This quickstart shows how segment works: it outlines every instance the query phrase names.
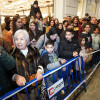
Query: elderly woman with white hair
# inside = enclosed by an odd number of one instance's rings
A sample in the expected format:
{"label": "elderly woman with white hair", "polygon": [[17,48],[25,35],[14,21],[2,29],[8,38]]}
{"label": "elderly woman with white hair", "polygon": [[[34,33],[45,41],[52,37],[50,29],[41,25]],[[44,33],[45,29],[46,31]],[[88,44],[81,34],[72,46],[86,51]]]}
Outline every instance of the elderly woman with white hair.
{"label": "elderly woman with white hair", "polygon": [[[12,54],[15,58],[16,60],[16,69],[19,76],[23,76],[21,77],[15,77],[15,78],[17,85],[21,86],[25,85],[25,83],[29,81],[31,76],[34,75],[35,75],[35,76],[39,82],[40,79],[41,81],[43,77],[42,75],[43,71],[42,62],[40,58],[40,55],[37,49],[37,48],[34,47],[33,49],[30,45],[29,46],[30,42],[29,36],[26,30],[21,29],[15,32],[13,40],[14,42],[15,48],[14,46],[15,50],[14,48]],[[30,92],[29,96],[30,94],[30,99],[35,100],[36,100],[34,92],[35,92],[33,88],[35,87],[31,86],[28,89],[29,93]],[[20,93],[22,96],[22,100],[27,100],[26,94]]]}

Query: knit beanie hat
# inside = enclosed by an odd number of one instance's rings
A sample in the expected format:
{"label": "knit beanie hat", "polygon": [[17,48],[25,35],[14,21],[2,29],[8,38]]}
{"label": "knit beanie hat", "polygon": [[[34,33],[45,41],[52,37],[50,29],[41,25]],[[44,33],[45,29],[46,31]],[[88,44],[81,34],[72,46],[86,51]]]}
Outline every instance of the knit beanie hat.
{"label": "knit beanie hat", "polygon": [[38,1],[34,1],[33,6],[34,4],[38,5]]}
{"label": "knit beanie hat", "polygon": [[53,27],[51,27],[48,33],[49,35],[53,35],[58,33],[57,32],[55,28]]}

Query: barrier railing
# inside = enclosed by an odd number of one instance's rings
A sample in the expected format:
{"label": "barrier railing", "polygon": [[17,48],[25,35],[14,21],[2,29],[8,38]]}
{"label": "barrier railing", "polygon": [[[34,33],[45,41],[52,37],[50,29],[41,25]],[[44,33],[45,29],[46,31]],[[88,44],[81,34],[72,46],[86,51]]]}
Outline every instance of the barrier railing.
{"label": "barrier railing", "polygon": [[[85,92],[86,90],[85,78],[84,71],[84,67],[83,58],[79,56],[77,57],[76,57],[70,60],[65,64],[62,66],[55,69],[51,70],[46,73],[43,74],[43,78],[45,85],[48,97],[48,100],[52,99],[50,98],[56,97],[57,99],[58,100],[64,100],[68,98],[69,98],[69,97],[76,89],[82,85],[84,86]],[[25,86],[19,87],[13,90],[1,97],[0,96],[0,100],[5,100],[13,96],[15,100],[17,100],[16,94],[25,89],[26,91],[26,93],[28,100],[30,100],[29,94],[28,92],[28,88],[31,84],[35,83],[36,85],[38,95],[38,99],[41,100],[41,94],[40,96],[39,86],[38,86],[36,78],[34,79],[29,82],[27,82]],[[48,80],[49,79],[51,80]],[[61,95],[63,96],[60,96]]]}

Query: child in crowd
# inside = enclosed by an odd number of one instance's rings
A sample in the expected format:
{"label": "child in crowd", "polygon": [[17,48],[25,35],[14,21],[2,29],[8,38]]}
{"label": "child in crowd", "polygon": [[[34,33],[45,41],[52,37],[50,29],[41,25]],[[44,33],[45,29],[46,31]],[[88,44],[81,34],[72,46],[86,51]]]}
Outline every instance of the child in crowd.
{"label": "child in crowd", "polygon": [[78,41],[73,39],[74,33],[73,35],[73,30],[71,29],[67,29],[65,33],[64,39],[60,42],[58,50],[59,54],[59,57],[69,60],[74,57],[78,56],[78,55],[80,51],[80,47]]}
{"label": "child in crowd", "polygon": [[98,34],[99,32],[99,28],[97,26],[94,30],[94,32],[95,33],[91,34],[92,40],[92,46],[94,50],[96,50],[100,49],[100,34]]}
{"label": "child in crowd", "polygon": [[79,55],[83,57],[83,61],[86,62],[87,59],[87,55],[85,43],[85,38],[81,36],[77,39],[79,40],[79,45],[80,43],[81,49]]}
{"label": "child in crowd", "polygon": [[[74,57],[78,56],[79,53],[80,51],[80,46],[79,44],[78,41],[73,39],[74,34],[73,34],[73,30],[71,29],[67,29],[65,33],[64,39],[60,42],[60,44],[59,44],[58,52],[59,52],[59,56],[60,58],[63,58],[67,60],[69,60],[72,59]],[[74,72],[75,72],[74,63],[71,63],[72,67],[73,70],[70,71],[73,72],[74,76],[75,76],[75,73]],[[73,72],[74,71],[74,72]]]}
{"label": "child in crowd", "polygon": [[[83,61],[86,62],[88,58],[87,53],[86,47],[85,44],[85,38],[81,36],[77,39],[79,40],[79,45],[80,43],[81,49],[79,55],[83,57]],[[76,69],[79,74],[79,68],[80,66],[80,71],[82,73],[81,67],[82,63],[81,62],[81,58],[79,58],[79,65],[80,65],[79,67],[78,64],[78,60],[76,60]],[[85,69],[84,72],[86,73]]]}
{"label": "child in crowd", "polygon": [[[44,69],[45,72],[49,72],[48,71],[61,66],[63,64],[67,62],[65,61],[67,60],[63,59],[58,58],[58,57],[54,51],[54,43],[53,42],[49,40],[49,41],[46,42],[45,47],[46,52],[42,55],[42,57],[44,64],[45,68]],[[53,74],[50,75],[47,77],[46,78],[47,85],[48,87],[52,85],[54,83],[54,79],[52,75]],[[56,81],[58,80],[58,73],[56,72],[54,73]],[[52,100],[56,100],[54,98],[56,97],[53,97]]]}
{"label": "child in crowd", "polygon": [[[99,32],[99,28],[97,26],[94,30],[94,32],[95,33],[91,34],[92,40],[92,44],[93,50],[99,50],[100,48],[100,34],[98,34]],[[99,60],[100,62],[100,51],[93,54],[93,59],[92,60],[93,64],[96,64]]]}
{"label": "child in crowd", "polygon": [[[45,45],[45,50],[47,51],[43,54],[42,58],[44,63],[45,69],[44,67],[45,72],[46,72],[55,68],[59,67],[63,64],[67,62],[66,61],[65,59],[58,58],[58,57],[54,51],[54,43],[51,41],[47,41]],[[51,86],[53,83],[53,77],[47,77],[47,82],[48,86]],[[57,78],[56,79],[57,81]]]}

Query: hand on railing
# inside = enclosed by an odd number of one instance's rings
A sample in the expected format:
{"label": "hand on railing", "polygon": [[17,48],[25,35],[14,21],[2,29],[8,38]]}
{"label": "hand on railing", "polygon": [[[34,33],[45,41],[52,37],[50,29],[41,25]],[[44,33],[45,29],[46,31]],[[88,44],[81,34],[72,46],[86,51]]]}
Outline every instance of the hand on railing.
{"label": "hand on railing", "polygon": [[66,59],[62,59],[61,62],[61,64],[64,64],[68,61]]}
{"label": "hand on railing", "polygon": [[35,78],[37,78],[37,81],[44,79],[43,78],[41,71],[37,71]]}
{"label": "hand on railing", "polygon": [[[63,64],[64,64],[68,61],[66,59],[62,59],[61,62]],[[64,67],[63,66],[62,71],[66,71],[66,67]]]}
{"label": "hand on railing", "polygon": [[78,52],[76,51],[74,51],[73,54],[74,57],[78,56]]}
{"label": "hand on railing", "polygon": [[16,78],[16,82],[18,86],[24,86],[26,82],[26,80],[23,76],[17,75]]}

